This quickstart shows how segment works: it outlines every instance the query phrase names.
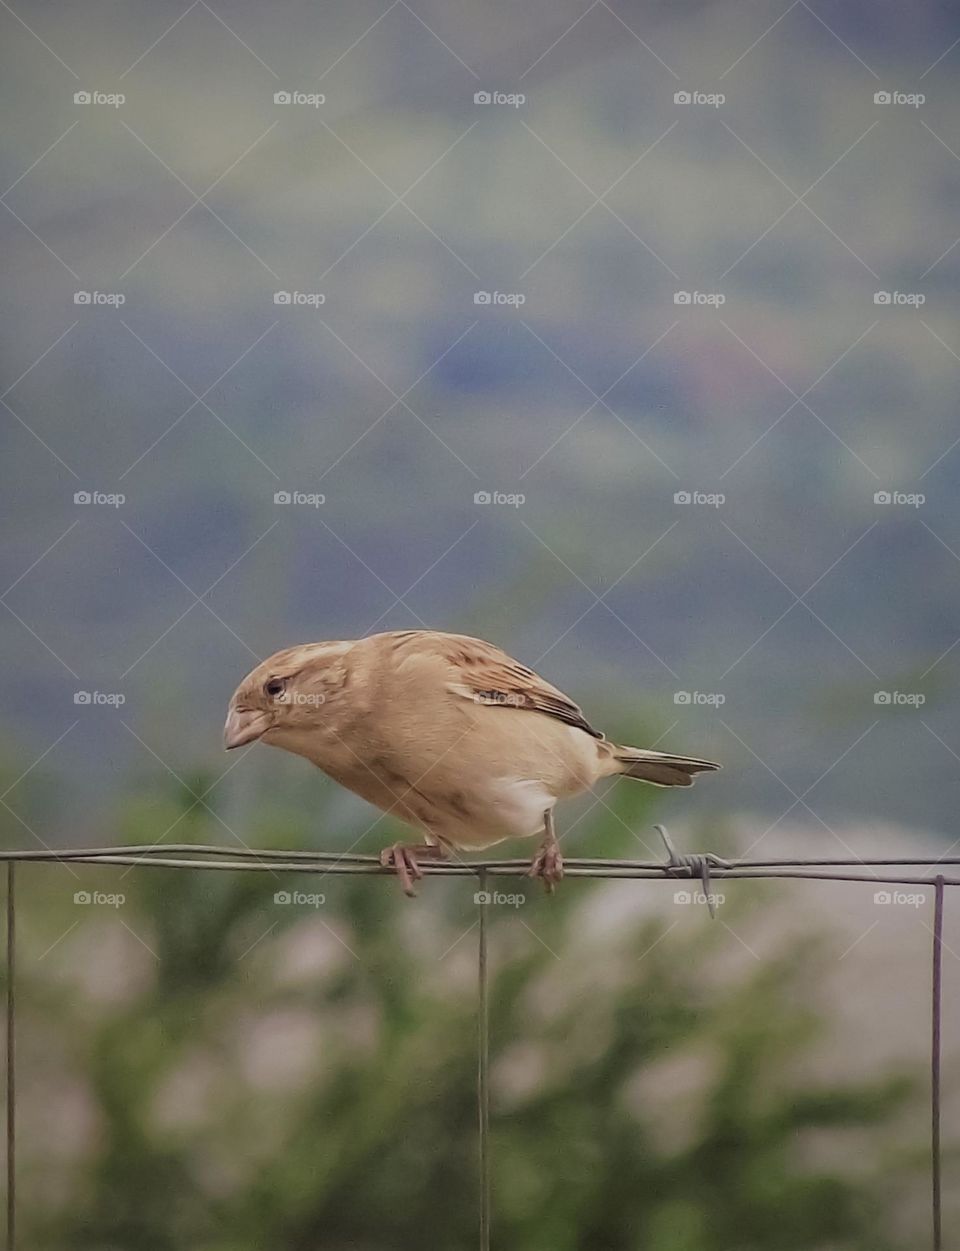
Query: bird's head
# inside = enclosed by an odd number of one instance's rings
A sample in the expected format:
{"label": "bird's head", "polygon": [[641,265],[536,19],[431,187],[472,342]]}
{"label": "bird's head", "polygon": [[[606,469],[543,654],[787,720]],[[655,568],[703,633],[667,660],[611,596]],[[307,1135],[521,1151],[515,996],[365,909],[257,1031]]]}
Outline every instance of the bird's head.
{"label": "bird's head", "polygon": [[344,686],[347,678],[346,654],[352,645],[347,642],[325,642],[295,646],[277,653],[260,664],[243,679],[231,698],[224,730],[224,745],[227,750],[245,745],[260,739],[277,746],[293,748],[294,740],[323,724],[325,708]]}

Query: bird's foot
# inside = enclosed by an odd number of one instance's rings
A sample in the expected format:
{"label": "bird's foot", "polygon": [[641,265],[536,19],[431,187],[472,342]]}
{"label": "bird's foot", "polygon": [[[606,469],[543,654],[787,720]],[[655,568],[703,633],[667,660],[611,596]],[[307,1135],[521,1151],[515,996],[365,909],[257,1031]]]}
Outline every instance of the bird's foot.
{"label": "bird's foot", "polygon": [[400,881],[404,893],[409,897],[416,897],[414,882],[421,880],[423,875],[417,860],[414,848],[403,844],[398,843],[382,850],[380,856],[380,862],[383,867],[393,869]]}
{"label": "bird's foot", "polygon": [[527,876],[531,878],[539,878],[543,881],[547,893],[553,893],[555,887],[562,879],[564,875],[564,862],[559,846],[555,840],[547,840],[540,846],[531,863]]}
{"label": "bird's foot", "polygon": [[416,897],[414,883],[422,880],[423,872],[418,861],[418,856],[444,860],[448,852],[441,846],[427,844],[419,845],[395,844],[382,850],[380,854],[380,862],[383,867],[394,870],[401,883],[404,893],[409,897]]}

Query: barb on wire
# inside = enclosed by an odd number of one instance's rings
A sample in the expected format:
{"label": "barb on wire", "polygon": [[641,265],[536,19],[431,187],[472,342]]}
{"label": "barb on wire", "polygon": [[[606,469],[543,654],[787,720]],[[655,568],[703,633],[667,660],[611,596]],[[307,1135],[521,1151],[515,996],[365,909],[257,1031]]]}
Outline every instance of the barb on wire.
{"label": "barb on wire", "polygon": [[665,846],[668,856],[668,862],[665,868],[672,876],[681,876],[681,871],[686,870],[686,876],[692,877],[699,876],[703,887],[703,893],[711,918],[716,920],[716,912],[714,899],[711,889],[710,873],[712,867],[730,870],[732,866],[726,861],[712,853],[692,853],[684,854],[678,853],[665,826],[657,824],[653,827],[659,834]]}

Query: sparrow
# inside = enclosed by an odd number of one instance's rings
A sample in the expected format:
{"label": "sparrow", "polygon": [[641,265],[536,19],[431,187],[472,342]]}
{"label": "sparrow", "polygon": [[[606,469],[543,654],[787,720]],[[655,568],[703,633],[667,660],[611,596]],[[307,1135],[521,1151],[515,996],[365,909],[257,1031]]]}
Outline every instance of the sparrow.
{"label": "sparrow", "polygon": [[245,676],[231,698],[223,734],[227,751],[258,740],[306,758],[331,778],[385,812],[394,814],[423,834],[421,844],[397,843],[381,852],[381,865],[394,870],[408,896],[422,875],[419,859],[446,859],[460,852],[482,850],[512,837],[542,837],[528,874],[542,879],[549,891],[564,876],[553,811],[557,802],[588,790],[601,778],[620,775],[664,787],[689,786],[697,773],[721,767],[711,761],[615,744],[594,728],[573,700],[495,645],[477,638],[431,630],[378,633],[358,640],[309,643],[280,650]]}

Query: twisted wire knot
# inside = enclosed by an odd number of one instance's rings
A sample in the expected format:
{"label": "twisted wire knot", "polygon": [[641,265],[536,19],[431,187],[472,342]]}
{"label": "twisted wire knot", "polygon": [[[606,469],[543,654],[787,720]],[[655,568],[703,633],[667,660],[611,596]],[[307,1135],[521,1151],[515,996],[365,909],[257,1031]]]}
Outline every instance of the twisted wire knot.
{"label": "twisted wire knot", "polygon": [[704,895],[711,918],[716,919],[716,912],[711,887],[711,868],[731,868],[727,861],[713,853],[681,853],[677,851],[665,827],[659,824],[654,826],[664,843],[669,858],[664,868],[672,876],[700,877]]}

